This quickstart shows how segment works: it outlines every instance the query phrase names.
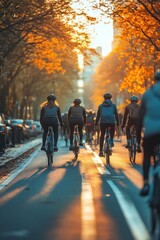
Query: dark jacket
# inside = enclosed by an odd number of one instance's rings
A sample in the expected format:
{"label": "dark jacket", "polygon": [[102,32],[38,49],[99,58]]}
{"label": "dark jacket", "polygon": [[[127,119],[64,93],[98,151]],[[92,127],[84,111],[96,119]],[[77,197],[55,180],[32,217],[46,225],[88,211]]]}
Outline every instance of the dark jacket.
{"label": "dark jacket", "polygon": [[97,125],[100,120],[100,123],[106,123],[113,124],[117,123],[117,127],[119,125],[119,121],[118,116],[117,108],[115,104],[113,104],[111,100],[108,99],[106,100],[101,104],[100,104],[98,108],[96,120],[95,124]]}
{"label": "dark jacket", "polygon": [[[62,121],[60,108],[57,106],[53,106],[52,109],[53,109],[53,113],[51,117],[50,115],[51,118],[55,118],[59,121],[61,125],[63,124]],[[40,121],[42,128],[45,122],[45,118],[48,118],[48,116],[45,116],[45,111],[46,113],[45,109],[48,107],[47,106],[43,107],[42,108],[40,114]]]}
{"label": "dark jacket", "polygon": [[73,105],[75,106],[71,106],[69,109],[68,114],[68,120],[70,120],[72,118],[81,119],[85,125],[86,121],[86,112],[84,107],[77,105]]}

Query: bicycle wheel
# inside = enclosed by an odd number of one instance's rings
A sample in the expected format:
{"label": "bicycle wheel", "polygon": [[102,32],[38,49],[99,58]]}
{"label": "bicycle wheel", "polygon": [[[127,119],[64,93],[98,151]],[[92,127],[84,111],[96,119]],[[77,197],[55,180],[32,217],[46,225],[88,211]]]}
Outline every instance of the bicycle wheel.
{"label": "bicycle wheel", "polygon": [[130,161],[133,165],[135,163],[136,155],[136,144],[133,138],[131,138],[131,145],[129,149],[129,155]]}
{"label": "bicycle wheel", "polygon": [[74,145],[74,150],[75,160],[79,159],[78,158],[79,148],[77,140],[75,138]]}
{"label": "bicycle wheel", "polygon": [[52,156],[53,158],[52,154],[48,154],[47,156],[48,160],[48,166],[51,166],[53,162],[53,160]]}

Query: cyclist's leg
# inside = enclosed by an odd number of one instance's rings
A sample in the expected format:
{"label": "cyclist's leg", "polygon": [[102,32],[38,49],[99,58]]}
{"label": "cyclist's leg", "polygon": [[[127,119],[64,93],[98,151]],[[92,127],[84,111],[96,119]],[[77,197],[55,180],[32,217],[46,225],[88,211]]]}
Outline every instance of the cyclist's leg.
{"label": "cyclist's leg", "polygon": [[141,149],[141,144],[140,146],[141,140],[141,133],[142,132],[138,131],[138,120],[136,120],[135,123],[136,133],[137,139],[138,149],[137,149],[139,153],[142,152]]}
{"label": "cyclist's leg", "polygon": [[43,128],[42,142],[42,145],[41,150],[45,150],[45,144],[47,136],[48,129],[48,125],[44,123]]}
{"label": "cyclist's leg", "polygon": [[108,124],[102,123],[100,125],[100,153],[104,152],[103,151],[103,146],[105,133],[107,125]]}
{"label": "cyclist's leg", "polygon": [[58,123],[57,119],[54,119],[52,125],[53,130],[54,134],[54,151],[58,151],[57,143],[58,141]]}
{"label": "cyclist's leg", "polygon": [[151,144],[152,142],[150,137],[148,138],[144,138],[143,145],[143,180],[144,182],[143,187],[140,192],[141,197],[142,196],[144,196],[148,195],[149,191],[149,182],[148,184],[149,173],[151,158],[153,151],[153,145]]}
{"label": "cyclist's leg", "polygon": [[130,122],[129,121],[126,127],[126,132],[127,146],[125,147],[129,147],[131,142],[131,138],[130,131],[131,126],[132,126]]}
{"label": "cyclist's leg", "polygon": [[115,124],[109,124],[110,130],[110,134],[111,144],[112,148],[114,145],[113,138],[114,140],[115,128]]}
{"label": "cyclist's leg", "polygon": [[[69,127],[70,141],[70,148],[74,148],[73,147],[73,136],[75,123],[74,122],[71,118],[69,121]],[[71,149],[71,150],[72,150],[73,149]]]}
{"label": "cyclist's leg", "polygon": [[79,134],[80,140],[80,146],[83,146],[83,131],[82,133],[83,125],[83,121],[80,119],[77,121]]}

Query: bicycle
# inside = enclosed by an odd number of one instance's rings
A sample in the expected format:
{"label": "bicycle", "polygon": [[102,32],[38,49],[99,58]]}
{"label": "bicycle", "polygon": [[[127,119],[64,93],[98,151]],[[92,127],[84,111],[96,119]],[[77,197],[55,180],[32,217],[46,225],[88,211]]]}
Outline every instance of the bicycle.
{"label": "bicycle", "polygon": [[136,159],[137,144],[136,131],[135,125],[132,125],[130,129],[130,135],[131,137],[130,142],[130,146],[128,147],[129,153],[129,158],[131,163],[134,164]]}
{"label": "bicycle", "polygon": [[75,158],[73,159],[77,160],[78,159],[79,149],[80,149],[79,144],[79,136],[78,129],[78,125],[76,125],[74,126],[73,141],[73,150],[74,156]]}
{"label": "bicycle", "polygon": [[110,129],[108,126],[106,130],[105,137],[104,148],[103,149],[106,161],[106,164],[109,165],[110,163],[110,157],[112,154],[112,149],[110,135]]}
{"label": "bicycle", "polygon": [[66,147],[68,147],[69,133],[69,132],[68,128],[63,126],[64,139],[65,141]]}
{"label": "bicycle", "polygon": [[158,239],[160,239],[160,144],[159,144],[154,147],[154,161],[153,170],[151,176],[151,180],[149,198],[149,203],[151,218],[151,233],[154,234],[157,226],[158,226]]}
{"label": "bicycle", "polygon": [[53,162],[54,150],[54,143],[53,134],[53,130],[51,126],[49,128],[48,126],[48,131],[46,140],[45,149],[48,161],[48,166],[51,166]]}

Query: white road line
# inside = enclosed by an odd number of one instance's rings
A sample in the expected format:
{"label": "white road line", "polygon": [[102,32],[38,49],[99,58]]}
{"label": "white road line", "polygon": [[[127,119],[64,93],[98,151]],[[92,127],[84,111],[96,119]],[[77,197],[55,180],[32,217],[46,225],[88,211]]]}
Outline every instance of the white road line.
{"label": "white road line", "polygon": [[9,184],[16,176],[26,168],[37,154],[39,150],[38,148],[36,151],[35,149],[35,153],[34,151],[28,158],[26,158],[25,162],[22,163],[17,169],[13,171],[9,177],[2,183],[0,185],[0,190],[1,190]]}
{"label": "white road line", "polygon": [[124,195],[118,188],[111,180],[107,180],[108,183],[112,189],[115,195],[123,213],[128,225],[133,236],[135,240],[149,240],[151,239],[149,233],[140,216],[137,210],[132,203],[129,197]]}
{"label": "white road line", "polygon": [[[106,181],[110,186],[114,193],[122,211],[130,230],[135,240],[151,240],[151,238],[149,233],[139,214],[137,210],[130,199],[129,196],[125,196],[118,188],[114,183],[112,180],[106,180]],[[92,158],[95,163],[97,168],[100,173],[100,174],[104,174],[105,171],[106,173],[106,168],[104,164],[102,162],[97,153],[92,150],[93,154],[94,154],[95,158]],[[101,161],[101,166],[99,169],[98,165]],[[107,169],[108,174],[110,174],[110,173]],[[89,146],[87,149],[89,150]],[[101,169],[104,168],[103,170]]]}
{"label": "white road line", "polygon": [[93,153],[94,154],[94,158],[92,158],[95,163],[97,168],[102,175],[105,174],[111,175],[110,174],[110,173],[101,160],[97,153],[92,150],[89,145],[86,144],[85,146],[88,151]]}
{"label": "white road line", "polygon": [[82,225],[81,240],[96,240],[96,230],[95,217],[95,213],[93,200],[93,196],[91,186],[85,176],[84,169],[83,170],[81,166],[82,187],[81,200],[81,211]]}

